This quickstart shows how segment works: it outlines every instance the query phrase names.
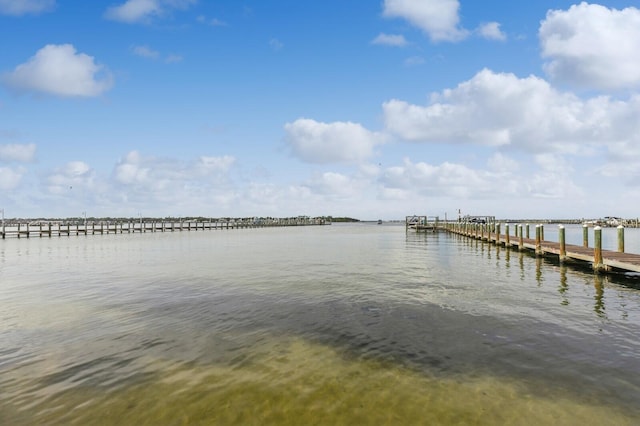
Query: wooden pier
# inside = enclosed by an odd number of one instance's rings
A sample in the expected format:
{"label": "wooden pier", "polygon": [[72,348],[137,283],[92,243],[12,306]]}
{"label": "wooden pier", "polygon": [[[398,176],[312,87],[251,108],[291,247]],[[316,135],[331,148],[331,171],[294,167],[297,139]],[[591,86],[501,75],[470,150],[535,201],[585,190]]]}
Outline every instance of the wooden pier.
{"label": "wooden pier", "polygon": [[640,254],[624,253],[624,234],[619,234],[619,247],[617,251],[601,250],[601,236],[599,227],[595,229],[595,236],[594,247],[588,247],[586,237],[583,246],[564,244],[564,226],[559,228],[559,242],[544,241],[544,225],[535,225],[535,238],[529,238],[529,224],[525,234],[523,225],[517,225],[514,234],[509,235],[509,225],[506,223],[502,234],[500,224],[442,223],[438,229],[514,249],[533,252],[537,256],[550,256],[555,257],[561,262],[585,263],[589,265],[597,272],[633,272],[640,273]]}
{"label": "wooden pier", "polygon": [[436,216],[422,216],[415,215],[411,216],[406,216],[405,221],[405,225],[407,230],[411,229],[419,232],[434,231],[438,228],[439,218]]}
{"label": "wooden pier", "polygon": [[298,217],[294,218],[254,218],[232,219],[212,219],[205,221],[94,221],[83,223],[73,223],[60,221],[16,222],[4,223],[0,228],[0,235],[1,239],[13,237],[20,238],[83,235],[159,232],[219,230],[296,226],[324,225],[332,223],[328,219],[322,218]]}

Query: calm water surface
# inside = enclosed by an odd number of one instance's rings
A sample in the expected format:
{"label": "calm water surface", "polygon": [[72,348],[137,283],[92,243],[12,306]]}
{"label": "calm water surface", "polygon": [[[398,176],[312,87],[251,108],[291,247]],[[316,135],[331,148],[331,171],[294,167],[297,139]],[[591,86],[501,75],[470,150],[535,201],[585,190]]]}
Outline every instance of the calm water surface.
{"label": "calm water surface", "polygon": [[640,423],[640,284],[637,278],[599,276],[454,235],[405,233],[404,226],[356,224],[310,227],[0,240],[0,424],[345,424],[621,424]]}

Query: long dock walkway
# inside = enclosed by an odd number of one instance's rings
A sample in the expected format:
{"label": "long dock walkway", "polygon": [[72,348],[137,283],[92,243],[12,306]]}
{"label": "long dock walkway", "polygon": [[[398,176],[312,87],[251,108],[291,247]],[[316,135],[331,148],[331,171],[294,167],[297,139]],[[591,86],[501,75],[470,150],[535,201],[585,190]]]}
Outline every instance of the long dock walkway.
{"label": "long dock walkway", "polygon": [[489,232],[489,225],[476,224],[472,225],[440,224],[439,229],[472,238],[523,251],[531,251],[540,256],[556,256],[560,262],[578,262],[590,264],[593,269],[599,272],[640,272],[640,254],[625,253],[620,251],[602,250],[595,247],[588,247],[534,239],[502,233],[494,232]]}
{"label": "long dock walkway", "polygon": [[0,227],[0,238],[3,239],[12,237],[19,238],[83,235],[161,232],[212,230],[297,226],[324,225],[332,223],[324,218],[319,218],[297,217],[299,218],[235,219],[212,219],[208,221],[119,221],[112,222],[108,221],[94,221],[85,223],[39,222],[10,223]]}

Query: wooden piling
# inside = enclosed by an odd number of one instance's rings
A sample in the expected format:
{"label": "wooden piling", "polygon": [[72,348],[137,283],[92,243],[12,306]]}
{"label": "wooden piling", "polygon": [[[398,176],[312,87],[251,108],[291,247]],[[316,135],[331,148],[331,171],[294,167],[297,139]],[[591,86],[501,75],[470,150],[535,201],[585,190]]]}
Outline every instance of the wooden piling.
{"label": "wooden piling", "polygon": [[560,262],[564,262],[566,259],[566,253],[565,232],[565,228],[563,225],[559,225],[558,234],[560,249],[559,258]]}
{"label": "wooden piling", "polygon": [[624,253],[625,248],[624,247],[624,227],[620,224],[617,228],[618,244],[618,252],[623,253]]}
{"label": "wooden piling", "polygon": [[518,225],[519,231],[519,238],[518,247],[521,252],[524,248],[523,228],[523,225]]}
{"label": "wooden piling", "polygon": [[593,269],[597,271],[603,270],[604,268],[602,253],[602,228],[597,225],[594,229],[594,258]]}
{"label": "wooden piling", "polygon": [[583,245],[584,247],[588,247],[588,226],[587,224],[583,224]]}

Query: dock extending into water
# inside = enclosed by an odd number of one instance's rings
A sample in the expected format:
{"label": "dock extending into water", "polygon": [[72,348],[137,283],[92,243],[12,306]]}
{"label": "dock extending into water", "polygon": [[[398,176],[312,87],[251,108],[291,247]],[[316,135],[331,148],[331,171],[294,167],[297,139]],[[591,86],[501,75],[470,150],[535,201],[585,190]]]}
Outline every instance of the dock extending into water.
{"label": "dock extending into water", "polygon": [[504,233],[502,233],[500,224],[492,223],[485,224],[473,223],[439,223],[436,229],[445,231],[503,246],[507,248],[533,252],[536,256],[553,256],[561,262],[585,263],[589,265],[597,272],[631,272],[640,273],[640,254],[624,253],[624,235],[622,226],[618,230],[618,251],[602,250],[601,228],[596,227],[594,233],[594,246],[589,248],[586,235],[582,246],[565,244],[564,227],[559,226],[559,242],[544,241],[544,226],[540,225],[535,225],[535,238],[529,238],[529,225],[516,225],[514,235],[509,234],[509,225],[505,224]]}
{"label": "dock extending into water", "polygon": [[292,218],[254,218],[232,219],[212,219],[204,221],[165,221],[161,220],[153,221],[91,221],[82,223],[61,221],[11,222],[4,224],[0,227],[0,238],[3,239],[12,237],[19,238],[83,235],[161,232],[219,230],[296,226],[325,225],[331,223],[329,219],[321,218],[311,218],[304,216]]}

